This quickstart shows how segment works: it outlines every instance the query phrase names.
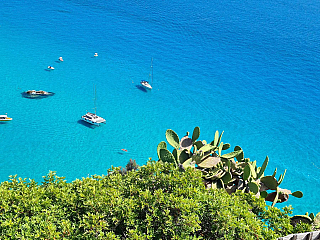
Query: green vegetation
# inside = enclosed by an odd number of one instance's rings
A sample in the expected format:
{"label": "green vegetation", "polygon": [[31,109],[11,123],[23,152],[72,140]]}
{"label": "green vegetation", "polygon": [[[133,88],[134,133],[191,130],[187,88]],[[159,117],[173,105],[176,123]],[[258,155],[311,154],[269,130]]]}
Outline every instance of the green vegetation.
{"label": "green vegetation", "polygon": [[[183,173],[172,164],[150,161],[136,170],[124,172],[119,168],[112,168],[106,176],[94,176],[68,183],[62,177],[58,177],[53,171],[49,173],[41,184],[23,179],[19,179],[15,176],[0,185],[1,202],[0,219],[0,229],[1,239],[260,239],[272,239],[292,233],[312,230],[310,224],[297,224],[294,228],[290,223],[290,208],[279,209],[274,207],[266,207],[265,202],[262,198],[257,198],[252,194],[238,191],[231,195],[222,189],[205,189],[201,172],[189,167]],[[128,166],[134,165],[133,161]]]}
{"label": "green vegetation", "polygon": [[[257,167],[256,162],[244,157],[243,150],[237,145],[232,152],[223,154],[222,151],[229,149],[231,144],[221,142],[222,133],[216,132],[213,142],[199,141],[200,128],[196,126],[190,139],[188,134],[180,140],[177,134],[172,130],[167,130],[166,139],[173,148],[171,153],[167,148],[167,143],[163,141],[157,147],[159,161],[150,160],[147,164],[140,167],[131,159],[125,168],[120,167],[109,169],[107,175],[82,178],[69,183],[62,177],[58,177],[55,172],[49,172],[42,183],[10,176],[9,180],[0,184],[0,239],[72,239],[76,240],[87,239],[154,239],[158,240],[181,239],[260,239],[276,239],[293,233],[313,231],[320,228],[320,215],[308,214],[291,217],[292,207],[276,208],[274,204],[288,200],[289,195],[302,198],[302,192],[298,191],[292,193],[288,190],[278,188],[285,176],[285,172],[276,179],[276,169],[272,176],[263,176],[269,160],[267,156],[261,167]],[[272,206],[266,206],[266,201],[272,201]]]}
{"label": "green vegetation", "polygon": [[163,141],[158,144],[157,150],[159,159],[163,162],[173,163],[182,170],[191,167],[202,171],[205,183],[208,188],[222,188],[227,190],[230,194],[240,190],[244,192],[252,192],[258,197],[262,197],[267,201],[271,201],[273,206],[278,202],[283,202],[287,201],[290,195],[300,198],[303,196],[302,191],[291,192],[290,190],[278,188],[284,178],[286,171],[278,177],[278,181],[275,177],[277,172],[276,168],[272,176],[264,176],[264,172],[268,164],[269,158],[266,158],[261,167],[257,167],[257,162],[244,157],[243,149],[239,146],[236,146],[233,152],[222,154],[222,151],[229,149],[231,145],[228,143],[226,144],[221,141],[223,133],[216,132],[213,140],[208,144],[206,140],[199,141],[200,133],[200,127],[195,127],[191,138],[188,137],[189,133],[180,140],[179,136],[171,129],[166,130],[166,138],[169,144],[174,148],[172,154],[167,148],[167,144]]}

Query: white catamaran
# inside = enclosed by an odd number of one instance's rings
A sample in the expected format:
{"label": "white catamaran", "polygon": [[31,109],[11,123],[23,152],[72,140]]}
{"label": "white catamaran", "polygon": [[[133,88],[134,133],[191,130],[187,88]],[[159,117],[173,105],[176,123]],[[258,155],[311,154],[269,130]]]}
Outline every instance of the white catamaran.
{"label": "white catamaran", "polygon": [[94,113],[88,112],[80,118],[82,119],[82,120],[91,124],[98,126],[102,123],[106,123],[106,121],[105,119],[101,117],[96,114],[96,89],[94,86],[94,92],[95,96],[94,101]]}
{"label": "white catamaran", "polygon": [[[151,90],[152,88],[151,84],[153,84],[153,59],[152,57],[151,62],[150,72],[149,74],[148,81],[144,80],[143,80],[139,83],[145,88]],[[150,85],[149,81],[151,77],[151,83]]]}

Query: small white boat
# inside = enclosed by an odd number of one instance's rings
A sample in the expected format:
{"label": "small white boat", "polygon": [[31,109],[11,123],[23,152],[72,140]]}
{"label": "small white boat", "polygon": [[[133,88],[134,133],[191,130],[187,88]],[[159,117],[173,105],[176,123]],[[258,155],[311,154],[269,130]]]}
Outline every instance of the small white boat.
{"label": "small white boat", "polygon": [[149,83],[148,81],[142,80],[140,83],[141,85],[147,89],[150,89],[151,91],[152,87]]}
{"label": "small white boat", "polygon": [[44,96],[42,95],[48,96],[46,95],[51,95],[54,93],[50,92],[48,92],[41,90],[36,91],[38,90],[29,90],[25,92],[26,94],[33,95],[39,95]]}
{"label": "small white boat", "polygon": [[106,123],[106,121],[105,119],[101,117],[96,114],[96,90],[94,86],[94,91],[95,95],[94,100],[94,113],[88,112],[80,118],[82,119],[82,120],[88,123],[98,126],[102,123]]}
{"label": "small white boat", "polygon": [[94,57],[97,57],[98,55],[98,53],[96,53],[95,52]]}
{"label": "small white boat", "polygon": [[59,61],[64,61],[62,57],[59,57]]}
{"label": "small white boat", "polygon": [[48,66],[48,69],[54,70],[54,67],[50,66]]}
{"label": "small white boat", "polygon": [[41,90],[29,90],[25,92],[24,91],[24,96],[29,98],[44,97],[51,96],[55,94],[53,92],[49,92]]}
{"label": "small white boat", "polygon": [[81,117],[82,120],[91,124],[98,126],[102,123],[106,123],[106,120],[103,118],[99,116],[98,116],[94,113],[87,112],[86,114]]}
{"label": "small white boat", "polygon": [[3,115],[0,115],[0,122],[12,121],[11,120],[13,119],[9,117],[8,118],[7,114]]}
{"label": "small white boat", "polygon": [[[150,81],[143,80],[139,83],[145,88],[151,90],[152,88],[151,84],[148,82]],[[151,78],[151,82],[153,83],[153,57],[151,60],[151,64],[150,69],[149,78],[148,80]]]}

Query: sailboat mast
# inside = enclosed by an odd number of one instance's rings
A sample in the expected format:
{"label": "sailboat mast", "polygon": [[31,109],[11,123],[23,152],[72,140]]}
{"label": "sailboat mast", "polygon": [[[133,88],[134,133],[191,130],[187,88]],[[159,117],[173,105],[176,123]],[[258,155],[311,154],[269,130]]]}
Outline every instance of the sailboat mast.
{"label": "sailboat mast", "polygon": [[153,84],[153,57],[151,60],[151,87]]}
{"label": "sailboat mast", "polygon": [[94,84],[94,109],[96,115],[96,88]]}

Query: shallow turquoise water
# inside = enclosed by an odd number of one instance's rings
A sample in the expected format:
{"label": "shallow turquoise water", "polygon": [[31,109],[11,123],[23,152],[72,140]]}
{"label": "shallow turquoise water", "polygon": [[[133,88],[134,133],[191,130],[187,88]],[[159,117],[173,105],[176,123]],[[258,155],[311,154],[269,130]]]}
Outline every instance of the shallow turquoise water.
{"label": "shallow turquoise water", "polygon": [[[216,130],[224,131],[223,141],[243,147],[246,157],[257,160],[260,166],[267,155],[271,158],[267,170],[270,175],[277,166],[279,172],[288,171],[281,187],[305,192],[302,199],[290,198],[288,204],[294,204],[294,213],[319,212],[319,195],[317,191],[320,185],[318,148],[319,144],[319,91],[319,38],[319,3],[312,1],[255,1],[237,2],[178,0],[169,2],[111,1],[59,0],[53,2],[29,0],[28,4],[18,1],[0,2],[0,8],[3,13],[0,17],[0,81],[2,92],[0,99],[1,113],[6,113],[13,118],[12,122],[0,125],[1,182],[14,175],[39,180],[52,169],[69,181],[94,174],[106,174],[110,166],[124,166],[130,158],[137,160],[138,164],[143,164],[150,158],[156,159],[156,145],[165,138],[166,128],[174,129],[181,137],[196,126],[201,128],[201,139],[212,140]],[[93,84],[97,89],[97,113],[107,119],[107,124],[99,128],[91,128],[78,121],[82,115],[93,108]],[[23,98],[20,93],[29,89],[44,90],[55,92],[54,96],[41,100]],[[141,80],[148,77],[151,57],[153,59],[154,79],[152,92],[144,92],[137,86]],[[47,65],[54,65],[55,71],[46,71]],[[56,62],[61,55],[65,62]],[[96,51],[100,55],[96,58],[92,57]]]}

